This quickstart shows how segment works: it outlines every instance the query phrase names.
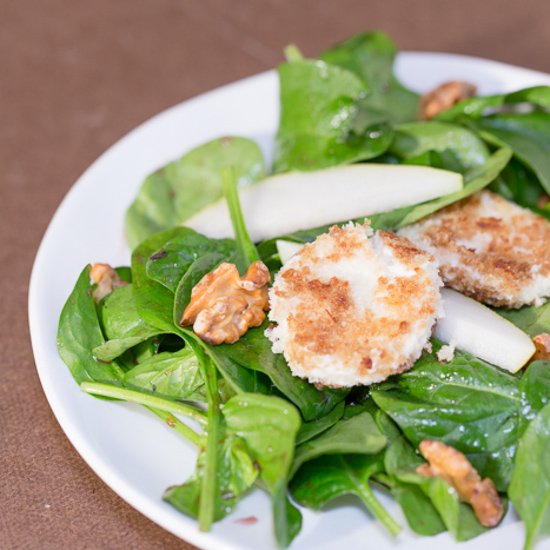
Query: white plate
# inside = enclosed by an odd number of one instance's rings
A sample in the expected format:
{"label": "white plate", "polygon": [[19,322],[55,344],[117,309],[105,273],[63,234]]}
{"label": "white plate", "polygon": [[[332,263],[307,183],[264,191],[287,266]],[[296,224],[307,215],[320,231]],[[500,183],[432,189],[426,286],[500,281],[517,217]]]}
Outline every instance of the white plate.
{"label": "white plate", "polygon": [[[160,500],[165,488],[183,481],[193,472],[195,455],[193,447],[140,407],[98,400],[81,393],[56,351],[56,330],[60,311],[83,266],[89,262],[106,262],[117,265],[129,263],[129,252],[123,234],[124,215],[145,176],[163,164],[178,157],[196,145],[221,135],[241,135],[256,139],[270,161],[278,117],[278,87],[276,73],[270,71],[218,89],[176,106],[154,117],[131,132],[102,155],[77,181],[58,209],[43,239],[34,264],[29,293],[29,313],[32,342],[37,368],[46,396],[63,430],[85,461],[116,493],[149,518],[176,535],[196,545],[211,549],[275,548],[269,500],[262,492],[255,491],[244,499],[230,516],[216,525],[210,533],[199,533],[196,523]],[[421,53],[402,53],[397,59],[397,73],[405,84],[422,92],[445,80],[460,78],[477,83],[481,94],[495,93],[540,84],[550,84],[549,75],[481,59],[445,54]],[[291,548],[296,550],[314,547],[318,550],[340,547],[365,547],[390,550],[397,547],[422,548],[435,543],[433,539],[417,537],[406,529],[395,541],[360,507],[345,499],[341,505],[323,513],[304,512],[304,526]],[[460,546],[465,549],[500,546],[504,548],[520,547],[524,531],[515,517],[508,517],[506,524],[488,534]],[[439,549],[457,548],[447,533],[437,538]],[[388,500],[387,504],[404,526],[404,521],[396,505]],[[258,517],[255,524],[237,523],[237,518]]]}

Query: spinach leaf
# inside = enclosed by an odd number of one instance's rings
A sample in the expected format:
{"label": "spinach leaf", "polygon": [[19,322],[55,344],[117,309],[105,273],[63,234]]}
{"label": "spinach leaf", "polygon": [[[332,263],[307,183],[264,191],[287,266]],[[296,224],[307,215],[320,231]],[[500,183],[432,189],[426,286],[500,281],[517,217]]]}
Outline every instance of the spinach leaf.
{"label": "spinach leaf", "polygon": [[394,139],[390,148],[390,152],[404,159],[410,159],[431,151],[437,152],[441,154],[450,151],[458,164],[459,172],[465,172],[470,169],[484,164],[490,156],[487,146],[474,132],[458,125],[447,123],[431,121],[432,122],[413,122],[397,126]]}
{"label": "spinach leaf", "polygon": [[295,438],[301,424],[300,416],[292,404],[280,397],[246,393],[242,393],[230,399],[223,407],[223,413],[228,429],[244,439],[254,458],[260,467],[260,476],[270,491],[274,489],[282,480],[286,479],[293,458]]}
{"label": "spinach leaf", "polygon": [[446,527],[436,509],[428,496],[424,493],[420,487],[416,485],[397,482],[393,482],[390,486],[391,493],[394,497],[402,509],[410,528],[416,533],[423,536],[433,536],[445,531]]}
{"label": "spinach leaf", "polygon": [[397,377],[393,377],[372,390],[371,395],[378,406],[396,422],[407,438],[417,447],[423,439],[440,440],[464,453],[482,476],[491,478],[499,490],[505,490],[510,481],[513,465],[513,459],[519,434],[519,417],[522,403],[516,378],[463,352],[456,352],[455,357],[449,364],[441,365],[434,355],[426,353],[419,359],[413,369]]}
{"label": "spinach leaf", "polygon": [[301,425],[296,438],[296,444],[298,445],[307,441],[315,437],[337,423],[342,417],[344,413],[345,405],[344,401],[341,401],[327,414],[321,417]]}
{"label": "spinach leaf", "polygon": [[517,104],[529,104],[533,107],[545,109],[550,109],[550,86],[535,86],[510,93],[490,96],[481,96],[469,98],[461,101],[449,109],[437,115],[437,120],[450,121],[460,121],[467,117],[476,119],[490,112],[504,110],[512,108]]}
{"label": "spinach leaf", "polygon": [[381,433],[369,412],[363,412],[348,419],[341,420],[333,426],[315,438],[300,445],[296,448],[294,462],[291,470],[290,477],[294,475],[303,464],[320,456],[330,454],[348,454],[352,453],[371,454],[379,453],[385,446],[388,439]]}
{"label": "spinach leaf", "polygon": [[[253,484],[257,476],[258,472],[250,456],[245,442],[233,434],[223,431],[220,439],[215,448],[217,455],[216,459],[217,467],[214,481],[215,493],[212,502],[212,521],[219,521],[229,514],[243,495]],[[202,486],[206,475],[206,451],[202,450],[199,455],[195,473],[189,481],[177,486],[169,487],[163,495],[163,499],[180,511],[193,518],[199,518],[200,504],[203,499]]]}
{"label": "spinach leaf", "polygon": [[235,242],[231,239],[211,239],[187,227],[180,227],[174,233],[174,237],[168,240],[146,260],[146,272],[148,277],[160,283],[171,291],[175,292],[180,280],[192,264],[198,259],[209,253],[217,253],[223,255],[230,262],[235,252]]}
{"label": "spinach leaf", "polygon": [[94,356],[99,360],[108,362],[118,357],[131,348],[161,334],[159,330],[147,324],[138,313],[135,307],[132,284],[114,290],[102,301],[99,307],[99,316],[107,342],[93,349]]}
{"label": "spinach leaf", "polygon": [[[385,467],[392,481],[390,487],[397,500],[402,506],[410,526],[416,533],[432,535],[448,529],[457,541],[467,540],[485,532],[485,528],[479,523],[471,507],[465,504],[461,503],[455,491],[450,489],[449,485],[441,478],[427,478],[416,473],[416,468],[424,462],[416,453],[404,437],[400,435],[391,442],[386,452],[385,459]],[[422,517],[418,516],[422,510]]]}
{"label": "spinach leaf", "polygon": [[385,473],[381,481],[388,486],[392,494],[401,507],[411,529],[420,535],[431,536],[443,532],[446,528],[439,514],[430,499],[418,485],[401,481],[401,477],[416,472],[416,468],[424,462],[405,438],[392,420],[383,411],[378,411],[375,415],[375,419],[379,427],[388,438],[388,444],[384,457],[384,467]]}
{"label": "spinach leaf", "polygon": [[381,453],[372,455],[342,455],[324,456],[311,461],[301,467],[291,482],[291,490],[293,498],[302,505],[317,511],[337,497],[348,494],[353,494],[360,498],[369,510],[388,530],[393,535],[397,535],[401,528],[392,518],[375,497],[369,484],[370,478],[383,470],[383,462]]}
{"label": "spinach leaf", "polygon": [[[243,392],[258,393],[269,395],[275,393],[273,386],[268,377],[263,372],[254,370],[231,359],[220,348],[223,346],[213,346],[204,342],[198,337],[194,333],[191,329],[180,329],[180,332],[188,344],[206,354],[214,363],[228,385],[230,390],[238,394]],[[232,347],[237,344],[231,344]]]}
{"label": "spinach leaf", "polygon": [[146,238],[155,233],[180,224],[197,212],[222,196],[221,169],[233,167],[241,188],[247,186],[265,177],[266,171],[263,156],[257,144],[248,139],[240,137],[223,137],[209,142],[195,148],[176,161],[172,162],[148,176],[126,214],[125,229],[130,246],[134,247]]}
{"label": "spinach leaf", "polygon": [[525,424],[532,420],[537,413],[550,402],[550,361],[535,361],[529,365],[519,382],[519,387],[524,405],[521,419]]}
{"label": "spinach leaf", "polygon": [[514,158],[513,157],[509,163],[491,185],[491,190],[502,195],[505,198],[533,210],[541,215],[548,217],[550,215],[550,211],[540,208],[540,200],[546,195],[537,178],[529,169]]}
{"label": "spinach leaf", "polygon": [[[299,408],[304,420],[310,421],[323,416],[333,409],[335,405],[345,398],[347,390],[330,389],[318,390],[311,384],[300,378],[293,376],[282,354],[274,354],[271,349],[272,345],[264,334],[268,324],[267,319],[261,327],[251,329],[236,342],[230,345],[208,346],[208,352],[222,369],[226,369],[236,365],[244,369],[258,372],[267,375],[273,384],[282,394]],[[269,393],[265,391],[261,393]]]}
{"label": "spinach leaf", "polygon": [[[194,334],[192,330],[180,328],[177,324],[186,305],[192,288],[191,282],[200,280],[212,267],[211,259],[213,255],[209,254],[200,258],[191,265],[189,277],[182,277],[181,286],[176,289],[177,300],[174,299],[174,295],[168,288],[147,276],[146,267],[148,259],[166,243],[187,232],[186,228],[179,227],[155,234],[144,241],[136,248],[132,256],[132,267],[135,304],[139,314],[147,323],[165,333],[174,334],[185,340],[197,354],[206,352],[209,358],[215,362],[216,366],[234,392],[247,392],[272,393],[268,379],[260,373],[248,369],[235,362],[230,361],[217,349],[221,346],[209,346]],[[222,258],[216,254],[215,262]],[[174,321],[174,313],[179,315]]]}
{"label": "spinach leaf", "polygon": [[356,74],[367,86],[367,94],[360,102],[361,109],[370,113],[370,116],[396,123],[412,121],[417,118],[419,98],[417,94],[405,88],[396,78],[393,73],[393,65],[397,50],[395,44],[386,34],[379,32],[369,32],[356,35],[332,48],[321,55],[321,59],[329,64],[339,66]]}
{"label": "spinach leaf", "polygon": [[482,133],[482,137],[497,145],[506,145],[511,148],[515,156],[529,167],[536,175],[545,191],[550,194],[550,114],[544,113],[518,114],[507,114],[488,116],[469,122],[471,126]]}
{"label": "spinach leaf", "polygon": [[440,515],[446,527],[457,541],[465,541],[480,535],[488,530],[480,524],[470,506],[460,502],[455,492],[450,489],[448,484],[441,478],[436,477],[429,479],[424,478],[417,481]]}
{"label": "spinach leaf", "polygon": [[543,305],[538,307],[532,306],[527,306],[517,310],[508,310],[500,309],[496,310],[498,314],[503,316],[532,337],[533,337],[545,332],[550,333],[550,300]]}
{"label": "spinach leaf", "polygon": [[147,275],[147,263],[152,255],[159,250],[167,242],[186,232],[185,228],[180,228],[171,229],[154,235],[143,241],[133,252],[131,264],[132,268],[133,294],[136,309],[140,317],[149,325],[161,332],[179,335],[176,327],[173,323],[173,310],[174,294],[167,288]]}
{"label": "spinach leaf", "polygon": [[366,86],[354,73],[318,60],[303,60],[284,64],[278,68],[280,84],[280,102],[281,108],[279,126],[276,138],[276,151],[273,170],[278,173],[295,169],[300,170],[313,170],[329,166],[369,159],[379,155],[385,151],[391,142],[392,134],[390,127],[386,124],[367,126],[359,119],[360,110],[356,101],[366,93]]}
{"label": "spinach leaf", "polygon": [[[191,480],[180,486],[169,488],[163,497],[178,509],[193,517],[199,517],[201,505],[204,499],[208,499],[212,520],[217,521],[227,515],[255,480],[259,472],[262,483],[272,496],[276,539],[281,546],[287,546],[301,529],[301,515],[286,498],[286,481],[293,454],[295,437],[300,425],[299,415],[292,405],[280,398],[244,393],[231,398],[225,405],[221,416],[218,408],[210,412],[208,430],[212,430],[210,420],[214,415],[218,416],[217,441],[211,435],[206,447],[199,456],[196,471]],[[215,465],[210,468],[216,471],[215,483],[209,483],[209,491],[214,490],[214,497],[203,497],[209,459]],[[207,456],[213,444],[217,450],[217,456]]]}
{"label": "spinach leaf", "polygon": [[550,535],[550,463],[548,459],[550,451],[550,405],[546,405],[530,424],[520,440],[515,460],[515,467],[509,490],[510,498],[526,527],[525,550],[533,548],[538,535]]}
{"label": "spinach leaf", "polygon": [[84,268],[64,306],[60,317],[57,338],[57,344],[60,355],[78,384],[89,380],[111,382],[118,381],[124,373],[116,363],[105,363],[97,361],[94,356],[93,350],[105,343],[99,321],[95,303],[91,293],[92,287],[90,280],[90,265]]}
{"label": "spinach leaf", "polygon": [[154,355],[150,358],[145,360],[124,375],[124,384],[131,387],[141,389],[151,393],[179,400],[184,399],[188,400],[205,401],[204,382],[198,360],[194,352],[188,346],[174,353],[165,352]]}
{"label": "spinach leaf", "polygon": [[301,423],[300,417],[296,409],[287,401],[277,397],[254,394],[241,394],[229,400],[224,406],[223,413],[228,429],[243,439],[246,443],[252,457],[259,468],[261,479],[272,496],[274,517],[275,533],[278,544],[283,547],[287,547],[301,529],[301,514],[287,500],[287,485],[286,481],[293,457],[296,435]]}

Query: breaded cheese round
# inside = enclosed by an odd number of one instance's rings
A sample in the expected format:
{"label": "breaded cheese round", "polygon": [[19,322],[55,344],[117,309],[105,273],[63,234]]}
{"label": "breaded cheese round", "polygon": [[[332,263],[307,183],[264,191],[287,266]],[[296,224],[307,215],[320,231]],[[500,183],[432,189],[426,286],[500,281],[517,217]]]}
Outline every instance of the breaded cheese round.
{"label": "breaded cheese round", "polygon": [[274,323],[266,332],[274,353],[283,353],[293,374],[317,384],[332,387],[347,387],[372,384],[410,368],[428,342],[434,324],[442,310],[440,289],[442,285],[434,259],[430,254],[416,247],[408,240],[386,231],[373,232],[369,226],[351,224],[341,227],[335,226],[299,251],[277,274],[269,293],[270,303],[269,319]]}
{"label": "breaded cheese round", "polygon": [[435,256],[440,266],[440,273],[446,285],[478,300],[494,306],[516,308],[526,305],[540,306],[550,294],[550,222],[538,215],[488,191],[483,191],[450,206],[410,226],[403,228],[399,233]]}

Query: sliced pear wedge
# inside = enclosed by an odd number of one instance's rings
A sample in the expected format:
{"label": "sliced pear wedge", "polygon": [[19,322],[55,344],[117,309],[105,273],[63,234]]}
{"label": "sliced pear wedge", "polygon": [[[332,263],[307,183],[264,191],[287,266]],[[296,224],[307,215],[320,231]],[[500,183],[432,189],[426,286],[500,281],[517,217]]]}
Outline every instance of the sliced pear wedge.
{"label": "sliced pear wedge", "polygon": [[[252,186],[239,190],[239,197],[248,233],[253,241],[257,242],[302,229],[309,229],[333,223],[351,220],[420,203],[459,191],[463,185],[462,176],[458,173],[424,166],[372,164],[368,163],[344,166],[309,172],[292,172],[270,177]],[[232,226],[225,199],[219,199],[182,223],[212,238],[233,237]]]}
{"label": "sliced pear wedge", "polygon": [[510,372],[515,373],[525,365],[533,355],[535,351],[535,347],[530,337],[516,326],[484,305],[451,289],[443,288],[442,292],[445,316],[437,322],[434,333],[435,337],[446,343],[453,343],[456,347],[492,364]]}
{"label": "sliced pear wedge", "polygon": [[298,243],[290,241],[281,240],[277,240],[276,243],[277,252],[278,252],[280,260],[283,265],[287,263],[289,259],[293,256],[304,246],[302,243]]}

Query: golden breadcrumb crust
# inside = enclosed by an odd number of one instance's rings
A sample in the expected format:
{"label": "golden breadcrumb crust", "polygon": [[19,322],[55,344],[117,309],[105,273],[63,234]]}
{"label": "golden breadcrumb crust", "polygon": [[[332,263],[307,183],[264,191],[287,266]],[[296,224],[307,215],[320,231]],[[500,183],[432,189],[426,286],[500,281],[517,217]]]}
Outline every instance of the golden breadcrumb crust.
{"label": "golden breadcrumb crust", "polygon": [[477,300],[499,307],[518,308],[527,304],[540,305],[542,299],[550,294],[550,223],[543,218],[491,192],[484,191],[448,207],[411,226],[404,228],[400,233],[434,254],[440,266],[440,273],[445,284]]}
{"label": "golden breadcrumb crust", "polygon": [[[332,357],[335,370],[339,365],[356,371],[358,383],[369,383],[382,380],[393,374],[403,371],[410,367],[425,344],[435,318],[440,296],[439,281],[434,265],[427,271],[424,266],[434,261],[430,255],[414,246],[411,242],[390,232],[380,231],[378,237],[386,251],[390,251],[398,262],[410,271],[404,276],[391,276],[381,273],[374,274],[375,286],[371,304],[361,310],[356,301],[349,281],[334,276],[321,279],[313,273],[319,269],[330,274],[330,267],[355,256],[360,251],[371,261],[363,267],[365,280],[374,276],[368,270],[378,270],[376,252],[360,232],[348,227],[340,228],[335,226],[315,243],[306,246],[299,252],[299,260],[290,263],[278,275],[272,291],[272,306],[286,300],[293,304],[287,318],[289,337],[285,344],[284,353],[292,369],[308,376],[312,369],[317,369],[322,357]],[[410,354],[410,331],[419,331],[418,338],[423,341],[416,345],[418,353]],[[338,382],[312,377],[311,381],[337,387]],[[319,248],[331,241],[329,254],[319,255]],[[276,305],[270,318],[279,322]]]}

